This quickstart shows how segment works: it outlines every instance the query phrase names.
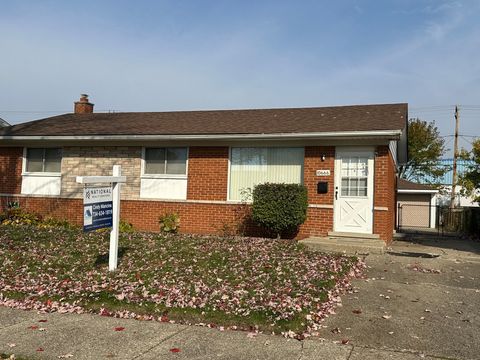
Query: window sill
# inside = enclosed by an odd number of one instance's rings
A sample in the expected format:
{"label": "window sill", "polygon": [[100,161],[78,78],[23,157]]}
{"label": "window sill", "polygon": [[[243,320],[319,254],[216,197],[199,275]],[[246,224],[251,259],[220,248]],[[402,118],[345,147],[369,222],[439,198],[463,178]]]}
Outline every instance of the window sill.
{"label": "window sill", "polygon": [[253,201],[251,200],[247,201],[237,200],[228,199],[227,198],[226,203],[231,204],[239,204],[252,205],[253,203]]}
{"label": "window sill", "polygon": [[24,176],[41,177],[61,177],[61,173],[43,172],[25,172],[20,175]]}
{"label": "window sill", "polygon": [[143,174],[145,175],[141,175],[141,179],[182,179],[187,180],[187,175],[177,174],[179,175],[173,174]]}

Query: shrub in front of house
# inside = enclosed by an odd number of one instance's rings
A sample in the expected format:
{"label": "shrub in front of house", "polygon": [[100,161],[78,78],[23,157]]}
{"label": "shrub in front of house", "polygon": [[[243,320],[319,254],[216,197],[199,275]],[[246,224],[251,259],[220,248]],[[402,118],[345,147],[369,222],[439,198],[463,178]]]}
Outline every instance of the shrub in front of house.
{"label": "shrub in front of house", "polygon": [[287,235],[295,232],[298,228],[306,219],[308,203],[306,186],[296,184],[286,184],[266,183],[255,186],[253,192],[252,219],[259,225],[270,231],[279,238],[283,235]]}
{"label": "shrub in front of house", "polygon": [[40,216],[36,214],[27,212],[16,205],[15,207],[9,207],[4,213],[0,214],[0,224],[5,225],[35,225],[40,224],[42,220]]}
{"label": "shrub in front of house", "polygon": [[165,213],[164,215],[160,216],[159,220],[160,230],[161,232],[168,233],[177,233],[179,229],[180,225],[180,218],[178,214],[174,213]]}
{"label": "shrub in front of house", "polygon": [[13,206],[8,206],[7,210],[0,214],[0,225],[31,225],[43,228],[57,228],[59,227],[70,228],[75,226],[71,224],[66,220],[49,217],[44,217],[40,215],[35,213],[29,212],[21,208],[17,205]]}

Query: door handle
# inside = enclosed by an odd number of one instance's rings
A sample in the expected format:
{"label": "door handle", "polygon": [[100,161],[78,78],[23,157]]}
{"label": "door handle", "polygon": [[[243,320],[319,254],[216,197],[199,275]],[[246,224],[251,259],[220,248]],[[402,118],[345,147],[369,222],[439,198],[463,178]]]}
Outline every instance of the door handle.
{"label": "door handle", "polygon": [[335,191],[335,200],[338,200],[338,191],[339,190]]}

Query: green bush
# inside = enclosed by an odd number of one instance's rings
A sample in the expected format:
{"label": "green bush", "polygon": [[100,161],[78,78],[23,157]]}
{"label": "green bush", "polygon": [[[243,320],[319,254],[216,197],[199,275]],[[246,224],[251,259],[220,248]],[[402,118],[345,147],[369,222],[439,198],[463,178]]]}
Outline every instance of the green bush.
{"label": "green bush", "polygon": [[60,227],[67,228],[75,228],[76,226],[68,222],[69,221],[64,219],[48,218],[44,218],[38,226],[40,227],[49,228],[56,228]]}
{"label": "green bush", "polygon": [[9,202],[7,209],[4,213],[0,214],[0,225],[32,225],[37,226],[43,228],[55,228],[59,227],[70,228],[76,227],[70,223],[66,220],[62,219],[64,220],[48,217],[42,217],[41,215],[29,212],[19,207],[18,203],[11,206]]}
{"label": "green bush", "polygon": [[4,213],[0,215],[0,223],[3,225],[37,225],[42,221],[41,217],[35,214],[27,212],[22,209],[18,207],[9,207]]}
{"label": "green bush", "polygon": [[162,232],[169,233],[177,233],[180,226],[180,219],[177,213],[165,213],[164,215],[160,216],[159,221],[160,229]]}
{"label": "green bush", "polygon": [[282,235],[296,231],[301,224],[306,220],[307,206],[308,208],[307,190],[305,186],[297,184],[282,184],[266,183],[255,186],[253,193],[252,218],[256,223],[274,233],[278,238]]}
{"label": "green bush", "polygon": [[135,232],[135,230],[134,226],[130,223],[124,220],[120,220],[119,225],[119,232],[124,233],[131,233]]}

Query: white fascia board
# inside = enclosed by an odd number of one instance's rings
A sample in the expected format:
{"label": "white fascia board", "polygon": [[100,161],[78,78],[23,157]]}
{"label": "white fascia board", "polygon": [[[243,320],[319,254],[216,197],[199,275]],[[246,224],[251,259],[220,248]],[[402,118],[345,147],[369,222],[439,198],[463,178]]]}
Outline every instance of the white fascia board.
{"label": "white fascia board", "polygon": [[438,190],[415,190],[403,189],[399,189],[398,188],[397,193],[409,193],[420,194],[424,193],[425,194],[429,193],[432,194],[437,193],[440,191]]}
{"label": "white fascia board", "polygon": [[372,138],[381,138],[398,139],[403,131],[399,130],[379,130],[377,131],[362,131],[340,132],[320,132],[298,133],[251,134],[227,134],[183,135],[90,135],[68,136],[53,136],[49,135],[43,136],[22,136],[8,135],[0,136],[0,140],[34,141],[57,140],[103,140],[101,141],[110,140],[253,140],[257,139],[260,140],[267,139],[276,140],[289,139],[293,140],[308,139],[355,139],[367,137]]}

